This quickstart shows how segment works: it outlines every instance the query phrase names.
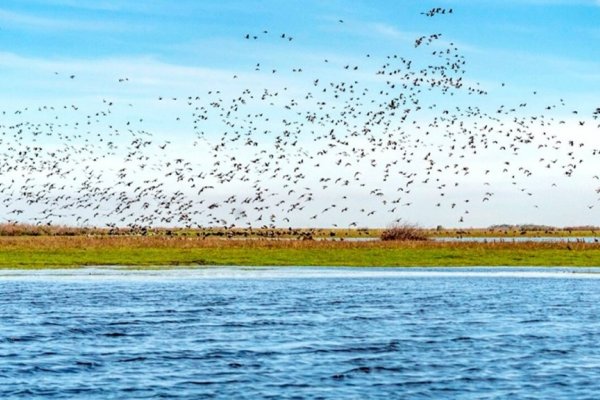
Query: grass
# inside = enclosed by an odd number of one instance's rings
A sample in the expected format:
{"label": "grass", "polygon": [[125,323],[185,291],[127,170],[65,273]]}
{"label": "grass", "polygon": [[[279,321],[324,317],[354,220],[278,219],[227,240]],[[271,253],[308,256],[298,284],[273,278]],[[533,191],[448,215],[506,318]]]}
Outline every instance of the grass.
{"label": "grass", "polygon": [[214,265],[259,266],[353,266],[357,267],[414,266],[432,267],[437,266],[600,266],[600,243],[538,243],[530,242],[508,243],[451,243],[427,241],[395,242],[304,241],[294,240],[192,238],[187,237],[103,236],[16,236],[12,237],[0,237],[0,268],[15,268],[28,269],[62,267],[77,267],[93,265],[122,265],[134,267]]}
{"label": "grass", "polygon": [[[154,228],[115,228],[75,227],[56,225],[40,225],[5,223],[0,225],[0,236],[91,236],[136,236],[134,235],[169,237],[234,238],[341,238],[378,238],[391,229],[371,228],[357,228],[353,229],[333,228],[275,228],[255,228],[251,229],[241,228],[201,228],[197,229],[160,227]],[[519,226],[508,226],[501,228],[433,229],[420,228],[415,225],[403,224],[397,226],[410,228],[412,232],[424,237],[537,237],[544,236],[567,237],[587,237],[600,235],[600,228],[591,226],[558,228],[554,227]]]}

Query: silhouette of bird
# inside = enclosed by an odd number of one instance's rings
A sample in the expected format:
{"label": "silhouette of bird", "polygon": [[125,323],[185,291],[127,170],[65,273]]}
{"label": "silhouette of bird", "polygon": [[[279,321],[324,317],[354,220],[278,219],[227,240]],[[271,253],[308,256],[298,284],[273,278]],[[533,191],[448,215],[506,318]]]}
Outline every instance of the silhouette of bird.
{"label": "silhouette of bird", "polygon": [[[580,127],[594,128],[592,120],[600,118],[600,106],[590,114],[568,109],[564,99],[539,105],[530,101],[532,94],[497,105],[485,88],[467,75],[467,59],[456,44],[442,39],[442,33],[424,33],[407,45],[406,53],[380,54],[372,49],[361,59],[337,57],[282,64],[257,56],[245,67],[228,74],[230,89],[216,87],[200,92],[191,82],[188,94],[166,91],[147,99],[179,132],[171,137],[146,123],[141,106],[125,102],[116,96],[90,104],[36,104],[3,111],[0,127],[0,200],[8,217],[37,224],[51,224],[73,221],[81,226],[102,225],[112,229],[127,227],[139,233],[165,226],[220,228],[234,232],[236,227],[273,229],[288,225],[287,235],[303,236],[291,226],[325,224],[358,228],[378,218],[393,220],[410,213],[416,204],[444,209],[453,220],[466,224],[474,213],[472,205],[489,211],[499,197],[497,188],[534,207],[543,206],[534,181],[547,173],[555,181],[547,190],[577,176],[586,164],[594,166],[600,150],[575,134],[565,138],[556,128],[563,124],[574,132]],[[238,41],[257,49],[270,39],[291,51],[302,46],[303,37],[292,32],[271,35],[261,26],[257,34],[236,35]],[[453,9],[436,7],[420,13],[428,17],[453,14]],[[579,115],[576,120],[561,119],[558,113]],[[595,196],[600,192],[596,183],[588,191]],[[286,86],[292,78],[299,83],[293,88]],[[455,95],[469,99],[457,104]],[[124,72],[118,83],[128,82]],[[476,190],[462,190],[468,184]],[[118,87],[127,91],[129,83]]]}

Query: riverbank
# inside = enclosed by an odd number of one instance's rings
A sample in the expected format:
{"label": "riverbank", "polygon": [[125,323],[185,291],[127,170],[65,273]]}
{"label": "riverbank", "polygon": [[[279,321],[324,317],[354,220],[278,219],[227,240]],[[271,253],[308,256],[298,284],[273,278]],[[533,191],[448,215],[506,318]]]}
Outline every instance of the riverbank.
{"label": "riverbank", "polygon": [[[33,236],[95,236],[125,236],[129,237],[140,236],[166,237],[218,238],[241,239],[278,238],[301,239],[337,239],[380,238],[385,229],[379,228],[277,228],[199,228],[195,229],[168,227],[146,228],[115,228],[79,227],[56,225],[5,224],[0,224],[0,237]],[[559,238],[594,237],[600,235],[600,227],[589,226],[571,227],[550,227],[519,225],[497,226],[485,228],[422,228],[408,223],[408,227],[423,236],[431,238],[458,238],[481,237],[506,238],[522,238],[555,237]]]}
{"label": "riverbank", "polygon": [[112,265],[121,265],[141,268],[160,266],[230,265],[235,266],[311,266],[394,267],[481,266],[600,266],[600,243],[546,242],[466,242],[386,242],[374,241],[368,242],[253,239],[238,240],[230,239],[178,237],[112,236],[91,237],[77,236],[19,236],[15,237],[0,237],[0,268],[36,269]]}

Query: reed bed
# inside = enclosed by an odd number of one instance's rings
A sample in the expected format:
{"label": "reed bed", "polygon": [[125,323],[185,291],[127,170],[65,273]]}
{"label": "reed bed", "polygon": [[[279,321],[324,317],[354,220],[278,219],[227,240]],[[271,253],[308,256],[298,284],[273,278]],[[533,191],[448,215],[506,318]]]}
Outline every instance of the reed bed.
{"label": "reed bed", "polygon": [[[116,228],[94,227],[77,227],[58,225],[6,224],[0,224],[0,237],[9,236],[13,237],[22,236],[125,236],[137,236],[220,238],[236,239],[241,238],[265,238],[274,239],[279,238],[302,239],[335,238],[378,238],[391,229],[373,228],[356,228],[352,229],[338,228],[230,228],[200,228],[158,227],[153,228],[139,227],[124,227]],[[525,226],[521,227],[515,226],[503,228],[487,228],[445,229],[440,227],[436,229],[422,228],[415,225],[409,225],[411,232],[423,238],[432,237],[546,237],[593,236],[600,235],[600,228],[592,226],[570,227],[561,228],[549,227]]]}
{"label": "reed bed", "polygon": [[175,236],[198,237],[241,238],[257,237],[268,238],[276,238],[281,237],[298,239],[332,237],[340,238],[359,237],[378,237],[382,229],[364,228],[347,229],[339,228],[221,228],[217,227],[209,228],[156,227],[152,228],[146,227],[119,227],[115,228],[95,227],[76,227],[60,225],[40,225],[5,223],[0,225],[0,236],[163,236],[170,237]]}
{"label": "reed bed", "polygon": [[415,240],[411,241],[354,241],[332,240],[316,240],[308,241],[300,240],[255,238],[243,239],[200,238],[188,237],[155,237],[133,236],[50,236],[18,236],[14,237],[0,237],[0,249],[17,248],[31,249],[54,248],[173,248],[244,248],[248,249],[261,248],[296,249],[391,249],[395,248],[418,249],[486,249],[539,250],[552,249],[573,250],[600,249],[600,243],[571,242],[501,241],[476,242],[432,241]]}

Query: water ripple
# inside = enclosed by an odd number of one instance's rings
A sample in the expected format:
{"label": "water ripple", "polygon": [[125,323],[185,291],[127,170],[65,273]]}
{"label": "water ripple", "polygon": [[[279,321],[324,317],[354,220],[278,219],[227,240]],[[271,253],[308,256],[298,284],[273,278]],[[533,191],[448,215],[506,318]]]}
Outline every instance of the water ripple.
{"label": "water ripple", "polygon": [[595,398],[600,391],[600,294],[597,270],[467,269],[450,270],[258,269],[226,269],[209,270],[135,272],[119,270],[54,271],[50,273],[0,272],[0,399],[140,398],[401,398]]}

